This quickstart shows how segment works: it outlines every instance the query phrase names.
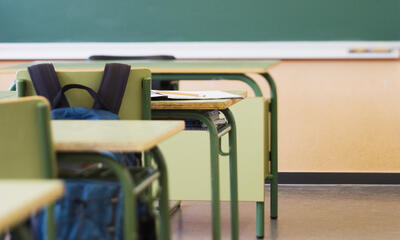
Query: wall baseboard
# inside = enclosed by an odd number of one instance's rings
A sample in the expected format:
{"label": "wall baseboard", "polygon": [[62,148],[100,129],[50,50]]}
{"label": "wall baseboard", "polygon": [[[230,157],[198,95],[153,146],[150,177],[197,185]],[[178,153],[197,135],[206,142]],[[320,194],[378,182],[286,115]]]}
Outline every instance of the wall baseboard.
{"label": "wall baseboard", "polygon": [[280,172],[278,175],[279,184],[400,184],[400,173],[349,173],[327,172],[322,173],[310,172]]}

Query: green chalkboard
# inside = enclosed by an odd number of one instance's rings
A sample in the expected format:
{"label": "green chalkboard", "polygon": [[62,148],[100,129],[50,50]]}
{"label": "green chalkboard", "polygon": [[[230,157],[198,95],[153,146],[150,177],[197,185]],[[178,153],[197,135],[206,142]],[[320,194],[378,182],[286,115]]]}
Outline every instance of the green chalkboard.
{"label": "green chalkboard", "polygon": [[358,40],[371,41],[377,40],[390,41],[400,40],[400,0],[0,0],[0,42],[119,42],[226,41],[322,41]]}

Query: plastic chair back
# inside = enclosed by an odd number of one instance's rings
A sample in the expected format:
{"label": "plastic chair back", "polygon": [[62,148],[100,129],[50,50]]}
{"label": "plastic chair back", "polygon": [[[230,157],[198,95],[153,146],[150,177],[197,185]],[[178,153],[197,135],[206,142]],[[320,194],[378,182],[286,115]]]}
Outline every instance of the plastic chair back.
{"label": "plastic chair back", "polygon": [[38,178],[51,178],[55,176],[55,154],[52,147],[49,110],[50,108],[48,101],[42,97],[37,96],[31,97],[0,101],[0,179],[12,178],[15,179]]}

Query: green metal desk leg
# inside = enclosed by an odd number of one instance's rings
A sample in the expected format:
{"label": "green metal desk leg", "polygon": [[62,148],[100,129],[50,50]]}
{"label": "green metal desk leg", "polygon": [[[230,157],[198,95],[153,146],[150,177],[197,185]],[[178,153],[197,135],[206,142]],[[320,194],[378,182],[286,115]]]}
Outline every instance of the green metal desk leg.
{"label": "green metal desk leg", "polygon": [[220,202],[219,179],[219,141],[217,129],[211,119],[197,111],[190,111],[184,110],[180,111],[164,110],[157,110],[152,112],[152,116],[156,118],[159,117],[170,119],[194,119],[202,121],[208,128],[210,140],[210,150],[211,172],[211,185],[212,191],[211,195],[212,201],[212,236],[214,240],[218,240],[221,239],[220,222]]}
{"label": "green metal desk leg", "polygon": [[236,124],[232,113],[228,108],[222,111],[231,127],[229,134],[229,146],[230,168],[230,184],[231,206],[231,231],[232,239],[237,240],[239,239],[239,221],[238,198],[238,193],[237,158],[237,149],[236,128]]}
{"label": "green metal desk leg", "polygon": [[271,164],[271,174],[272,174],[270,182],[271,213],[270,214],[272,219],[276,219],[278,216],[278,133],[277,100],[277,95],[276,86],[271,76],[267,73],[262,75],[268,82],[270,86],[271,96],[270,110],[271,112],[271,160],[270,158]]}
{"label": "green metal desk leg", "polygon": [[217,240],[221,239],[220,222],[220,192],[219,187],[220,189],[219,174],[219,142],[218,133],[216,128],[213,122],[207,117],[203,117],[203,119],[200,119],[203,123],[207,125],[209,131],[210,137],[210,151],[211,171],[212,193],[212,220],[213,224],[212,228],[213,236],[213,240]]}
{"label": "green metal desk leg", "polygon": [[263,238],[264,236],[264,226],[265,222],[264,220],[265,216],[264,209],[264,202],[256,202],[256,237],[259,238]]}
{"label": "green metal desk leg", "polygon": [[[269,157],[270,164],[266,163],[269,166],[266,178],[270,184],[270,215],[271,219],[277,219],[278,215],[278,141],[277,102],[277,92],[275,83],[272,77],[267,73],[262,74],[262,75],[269,85],[270,89],[271,100],[269,109],[270,113],[271,125],[271,132],[270,143],[271,141],[270,159]],[[257,238],[264,238],[264,202],[256,202],[257,225],[256,234]]]}
{"label": "green metal desk leg", "polygon": [[[275,82],[271,76],[267,73],[261,75],[265,78],[268,83],[270,88],[271,102],[270,113],[271,111],[271,155],[270,159],[271,163],[271,168],[267,177],[270,182],[270,204],[271,202],[270,213],[271,219],[276,219],[278,212],[278,175],[278,154],[277,117],[277,94]],[[262,92],[256,82],[251,78],[243,74],[153,74],[153,80],[221,80],[225,79],[241,81],[244,82],[250,86],[254,92],[256,96],[262,96]],[[257,214],[257,237],[262,238],[264,235],[264,202],[256,202]]]}
{"label": "green metal desk leg", "polygon": [[159,204],[160,208],[160,221],[159,238],[162,240],[170,240],[170,232],[169,211],[168,180],[167,171],[167,167],[163,156],[161,152],[158,147],[154,147],[154,148],[150,150],[153,155],[155,161],[161,174],[159,181],[160,189],[159,187],[160,193],[160,200]]}

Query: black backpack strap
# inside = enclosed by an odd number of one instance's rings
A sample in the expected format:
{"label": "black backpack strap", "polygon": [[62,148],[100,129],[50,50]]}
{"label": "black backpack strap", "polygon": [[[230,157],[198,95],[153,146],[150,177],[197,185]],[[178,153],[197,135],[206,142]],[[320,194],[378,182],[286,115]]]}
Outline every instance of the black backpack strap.
{"label": "black backpack strap", "polygon": [[102,81],[100,85],[99,89],[97,93],[104,105],[103,106],[98,102],[96,101],[92,108],[97,109],[105,109],[113,113],[118,114],[127,83],[130,72],[131,66],[125,64],[114,63],[110,64],[106,64],[103,75]]}
{"label": "black backpack strap", "polygon": [[[54,99],[61,89],[61,86],[59,82],[53,65],[45,63],[46,64],[39,64],[28,67],[28,70],[37,94],[43,96],[47,98],[51,104],[52,109],[56,107],[53,105]],[[58,101],[59,107],[69,107],[69,103],[63,94]]]}
{"label": "black backpack strap", "polygon": [[61,103],[61,100],[66,97],[65,96],[64,93],[69,90],[72,89],[76,88],[85,90],[91,95],[95,102],[94,103],[95,105],[102,106],[98,109],[108,110],[109,112],[109,109],[106,109],[101,99],[95,91],[89,87],[78,84],[66,84],[68,85],[64,85],[57,94],[51,103],[52,107],[53,105],[55,109],[56,108],[60,107]]}

